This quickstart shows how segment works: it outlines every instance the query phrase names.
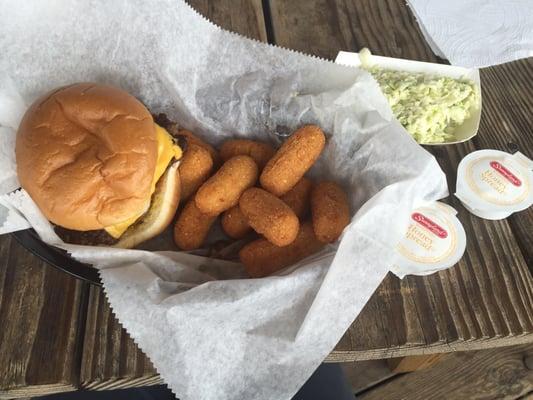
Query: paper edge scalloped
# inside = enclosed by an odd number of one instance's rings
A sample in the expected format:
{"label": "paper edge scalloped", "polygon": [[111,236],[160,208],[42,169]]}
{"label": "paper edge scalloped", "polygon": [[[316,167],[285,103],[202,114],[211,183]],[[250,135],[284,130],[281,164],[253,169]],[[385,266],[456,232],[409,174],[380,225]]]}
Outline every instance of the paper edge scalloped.
{"label": "paper edge scalloped", "polygon": [[[103,282],[103,278],[101,274],[101,270],[98,268],[98,275],[102,283],[101,287],[105,299],[109,305],[110,312],[117,322],[120,327],[126,332],[134,343],[137,348],[149,359],[151,364],[155,371],[160,377],[167,388],[173,393],[176,398],[179,398],[178,394],[171,388],[167,382],[169,382],[159,370],[155,364],[149,356],[143,349],[140,345],[136,337],[125,327],[123,323],[114,310],[111,303],[107,289]],[[71,255],[71,253],[67,251],[68,254]]]}

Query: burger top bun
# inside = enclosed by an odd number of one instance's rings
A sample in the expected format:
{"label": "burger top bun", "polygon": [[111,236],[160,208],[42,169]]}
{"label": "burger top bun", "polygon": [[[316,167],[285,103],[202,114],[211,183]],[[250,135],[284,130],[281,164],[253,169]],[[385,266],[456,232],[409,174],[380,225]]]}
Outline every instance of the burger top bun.
{"label": "burger top bun", "polygon": [[27,191],[43,213],[51,222],[69,229],[84,231],[99,229],[122,222],[145,211],[149,204],[157,156],[157,143],[154,122],[150,113],[136,98],[121,90],[110,86],[88,83],[79,83],[54,90],[33,103],[24,116],[19,129],[16,142],[17,173],[22,187]]}

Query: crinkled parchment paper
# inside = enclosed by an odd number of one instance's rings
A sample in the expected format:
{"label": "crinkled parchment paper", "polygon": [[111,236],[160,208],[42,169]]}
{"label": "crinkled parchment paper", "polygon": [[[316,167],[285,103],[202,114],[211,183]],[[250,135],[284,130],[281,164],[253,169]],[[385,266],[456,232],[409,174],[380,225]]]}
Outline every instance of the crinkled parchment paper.
{"label": "crinkled parchment paper", "polygon": [[415,143],[391,115],[387,102],[368,73],[239,37],[207,22],[181,0],[151,1],[56,0],[52,2],[0,0],[0,188],[3,194],[17,188],[13,151],[16,127],[25,108],[38,96],[55,87],[79,81],[93,81],[117,85],[137,96],[154,112],[164,112],[215,145],[230,137],[249,137],[276,142],[276,133],[288,133],[304,123],[318,123],[329,136],[327,147],[311,174],[317,178],[333,178],[347,189],[354,215],[340,242],[278,274],[264,279],[242,279],[241,265],[173,251],[155,252],[74,246],[62,243],[25,192],[2,196],[0,216],[6,231],[34,227],[44,240],[68,250],[75,258],[98,266],[107,296],[118,319],[154,364],[164,380],[180,399],[289,399],[339,341],[394,262],[394,247],[406,228],[410,209],[447,195],[445,178],[434,158]]}

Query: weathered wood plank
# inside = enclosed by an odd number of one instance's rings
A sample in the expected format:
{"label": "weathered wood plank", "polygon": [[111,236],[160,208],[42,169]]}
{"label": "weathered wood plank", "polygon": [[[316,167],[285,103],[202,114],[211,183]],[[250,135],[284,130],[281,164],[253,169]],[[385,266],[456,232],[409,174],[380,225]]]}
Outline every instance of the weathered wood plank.
{"label": "weathered wood plank", "polygon": [[388,359],[388,365],[390,369],[393,373],[400,373],[411,372],[419,370],[428,368],[436,364],[442,360],[446,355],[445,353],[436,353],[436,354],[413,356],[404,357],[400,358],[396,358]]}
{"label": "weathered wood plank", "polygon": [[533,355],[533,345],[524,346],[517,346],[473,352],[456,353],[448,355],[435,365],[430,368],[412,373],[399,376],[385,383],[358,395],[358,399],[367,400],[381,399],[396,400],[404,399],[415,400],[424,400],[428,399],[441,400],[451,399],[458,400],[479,400],[483,399],[516,400],[521,399],[533,390],[533,371],[525,365],[524,358]]}
{"label": "weathered wood plank", "polygon": [[148,357],[143,354],[118,322],[110,308],[102,289],[94,286],[90,288],[82,358],[80,382],[81,387],[88,389],[106,389],[143,384],[150,382],[154,384],[160,382],[156,372]]}
{"label": "weathered wood plank", "polygon": [[81,345],[79,333],[83,331],[84,295],[87,288],[86,284],[46,265],[22,247],[9,236],[0,236],[0,320],[2,324],[0,331],[0,398],[10,398],[41,395],[75,389],[78,385]]}
{"label": "weathered wood plank", "polygon": [[273,30],[276,44],[327,59],[333,60],[339,50],[357,51],[363,47],[367,47],[376,54],[395,57],[404,57],[408,54],[411,58],[435,62],[436,58],[425,42],[416,22],[404,2],[393,0],[374,1],[370,0],[345,1],[339,0],[321,0],[299,1],[270,0]]}
{"label": "weathered wood plank", "polygon": [[[481,122],[479,135],[474,138],[475,145],[480,148],[492,148],[509,152],[520,151],[529,157],[533,157],[533,118],[531,114],[533,107],[533,57],[493,67],[483,69],[481,73],[484,112]],[[533,220],[533,207],[512,216],[508,220],[532,273],[533,271],[533,234],[530,233]]]}
{"label": "weathered wood plank", "polygon": [[[458,210],[469,239],[466,255],[455,268],[427,277],[409,277],[400,282],[389,274],[328,360],[349,360],[446,351],[456,348],[474,348],[506,345],[513,336],[533,342],[533,298],[532,294],[533,282],[524,257],[531,257],[524,249],[532,239],[526,225],[532,226],[533,218],[523,222],[523,213],[517,216],[519,222],[510,221],[484,221],[468,213],[453,196],[448,202]],[[356,51],[365,46],[377,54],[435,62],[439,61],[424,40],[410,11],[404,2],[362,0],[350,2],[339,0],[315,0],[303,2],[286,2],[282,0],[270,0],[273,31],[276,44],[333,60],[339,50]],[[504,70],[494,67],[484,77],[484,110],[482,123],[478,137],[469,143],[431,150],[448,176],[450,191],[454,191],[456,170],[461,157],[478,148],[503,148],[507,143],[500,134],[504,125],[511,127],[514,135],[507,138],[524,151],[532,151],[531,136],[524,138],[523,129],[532,130],[531,119],[527,110],[532,100],[530,61],[519,61],[516,76],[511,73],[515,69],[506,65]],[[507,90],[508,80],[514,80],[512,93],[520,99],[511,103]],[[499,115],[517,102],[521,102],[520,107],[514,107],[504,118]]]}
{"label": "weathered wood plank", "polygon": [[347,363],[342,363],[341,365],[343,372],[350,383],[354,394],[356,395],[361,392],[367,390],[398,374],[391,372],[386,360],[371,360],[369,361],[362,361]]}

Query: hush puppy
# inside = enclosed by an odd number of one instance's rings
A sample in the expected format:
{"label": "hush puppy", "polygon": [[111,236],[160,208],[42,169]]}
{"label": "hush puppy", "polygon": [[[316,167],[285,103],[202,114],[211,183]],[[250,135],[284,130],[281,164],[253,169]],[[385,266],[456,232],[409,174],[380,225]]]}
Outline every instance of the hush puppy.
{"label": "hush puppy", "polygon": [[350,223],[350,210],[347,196],[341,187],[333,182],[325,181],[317,184],[312,191],[311,196],[311,209],[313,229],[317,238],[324,243],[331,243],[337,240],[344,229]]}
{"label": "hush puppy", "polygon": [[224,142],[220,149],[220,156],[224,162],[237,155],[248,155],[255,161],[259,169],[263,169],[266,164],[272,157],[275,153],[275,149],[270,145],[262,142],[242,139],[237,139]]}
{"label": "hush puppy", "polygon": [[206,149],[210,154],[214,165],[217,166],[220,164],[220,157],[218,153],[213,146],[206,142],[201,139],[190,131],[183,129],[178,129],[178,135],[184,136],[186,140],[188,145],[191,144],[195,144]]}
{"label": "hush puppy", "polygon": [[222,213],[221,224],[224,231],[227,235],[234,239],[240,239],[246,236],[252,229],[243,213],[241,211],[238,205],[237,205]]}
{"label": "hush puppy", "polygon": [[240,259],[249,275],[254,278],[261,278],[269,275],[301,260],[320,250],[325,245],[317,239],[310,222],[301,225],[300,229],[296,238],[290,245],[282,247],[276,246],[267,240],[263,238],[253,241],[242,248],[239,253]]}
{"label": "hush puppy", "polygon": [[181,200],[186,201],[190,196],[196,192],[200,185],[206,181],[210,175],[213,165],[213,161],[209,152],[207,149],[192,142],[189,143],[180,163],[179,168],[181,183]]}
{"label": "hush puppy", "polygon": [[296,184],[311,167],[318,158],[325,145],[325,135],[319,127],[314,125],[308,125],[302,127],[296,131],[287,139],[276,153],[268,162],[261,173],[260,180],[261,186],[278,197],[283,195],[296,185]]}
{"label": "hush puppy", "polygon": [[183,250],[192,250],[200,248],[203,244],[207,236],[212,225],[216,219],[216,216],[210,216],[203,213],[197,208],[194,199],[191,199],[185,206],[178,218],[174,227],[174,241],[179,248]]}
{"label": "hush puppy", "polygon": [[239,201],[239,207],[242,213],[246,218],[249,224],[256,232],[261,234],[269,241],[277,246],[286,246],[293,242],[298,234],[299,226],[299,222],[298,218],[288,205],[278,198],[263,189],[257,188],[250,188],[243,193]]}
{"label": "hush puppy", "polygon": [[302,218],[308,213],[310,204],[310,196],[313,184],[309,179],[303,177],[296,185],[285,194],[281,196],[281,200],[290,207],[299,218]]}
{"label": "hush puppy", "polygon": [[198,190],[195,197],[196,205],[201,212],[210,215],[217,215],[237,204],[241,195],[245,190],[254,185],[257,180],[258,174],[258,167],[251,157],[243,155],[239,155],[232,158],[225,162],[218,171],[205,182]]}

